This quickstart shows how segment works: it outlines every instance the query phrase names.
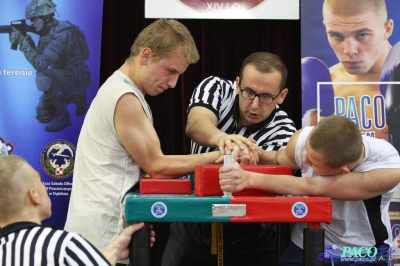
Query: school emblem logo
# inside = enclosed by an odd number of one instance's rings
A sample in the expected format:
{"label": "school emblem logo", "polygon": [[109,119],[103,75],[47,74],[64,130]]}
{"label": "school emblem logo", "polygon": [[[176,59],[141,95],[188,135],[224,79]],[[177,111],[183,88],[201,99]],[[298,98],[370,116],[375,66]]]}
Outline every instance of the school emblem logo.
{"label": "school emblem logo", "polygon": [[300,218],[302,218],[306,216],[308,212],[308,208],[306,204],[302,202],[297,202],[292,205],[292,213],[295,217]]}
{"label": "school emblem logo", "polygon": [[55,140],[55,141],[48,143],[42,152],[41,157],[41,165],[46,174],[53,178],[58,179],[63,179],[68,177],[73,174],[74,162],[75,153],[76,149],[73,144],[65,140]]}
{"label": "school emblem logo", "polygon": [[161,218],[165,216],[167,213],[167,206],[162,202],[155,202],[151,207],[151,212],[153,216],[157,218]]}

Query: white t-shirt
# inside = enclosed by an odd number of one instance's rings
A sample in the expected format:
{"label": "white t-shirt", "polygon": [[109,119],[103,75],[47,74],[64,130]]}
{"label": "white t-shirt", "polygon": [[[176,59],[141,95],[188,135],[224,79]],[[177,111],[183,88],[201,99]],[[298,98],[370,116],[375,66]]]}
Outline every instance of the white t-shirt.
{"label": "white t-shirt", "polygon": [[[350,201],[332,200],[332,220],[330,224],[321,223],[321,227],[325,230],[325,245],[331,245],[336,244],[338,247],[337,252],[342,252],[344,246],[352,247],[370,247],[386,243],[392,245],[391,228],[388,212],[389,203],[394,193],[395,187],[389,191],[378,197],[372,199],[361,201]],[[400,168],[400,159],[397,151],[390,143],[384,140],[370,137],[362,135],[365,152],[365,156],[361,163],[352,172],[364,172],[381,168]],[[313,127],[305,127],[300,134],[296,144],[295,157],[296,163],[302,171],[302,177],[309,177],[317,176],[310,165],[303,163],[302,159],[306,153],[305,146],[305,142]],[[303,248],[303,229],[307,228],[307,224],[301,223],[297,223],[292,233],[292,241],[298,246]]]}

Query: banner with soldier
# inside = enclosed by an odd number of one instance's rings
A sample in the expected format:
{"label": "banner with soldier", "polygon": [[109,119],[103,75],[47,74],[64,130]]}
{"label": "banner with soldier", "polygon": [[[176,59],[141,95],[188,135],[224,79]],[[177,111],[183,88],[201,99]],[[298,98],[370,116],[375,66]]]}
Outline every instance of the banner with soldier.
{"label": "banner with soldier", "polygon": [[13,153],[24,157],[36,169],[42,169],[41,176],[53,203],[53,215],[47,223],[63,229],[72,182],[75,150],[79,133],[87,108],[98,89],[101,43],[102,13],[103,3],[98,1],[94,4],[87,1],[19,0],[12,1],[0,0],[1,7],[0,26],[0,94],[0,156]]}

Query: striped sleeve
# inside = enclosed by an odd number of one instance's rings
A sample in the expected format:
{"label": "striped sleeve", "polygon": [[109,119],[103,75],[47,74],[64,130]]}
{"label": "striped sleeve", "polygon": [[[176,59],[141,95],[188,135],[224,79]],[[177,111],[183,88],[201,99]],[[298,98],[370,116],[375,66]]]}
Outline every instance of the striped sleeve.
{"label": "striped sleeve", "polygon": [[0,239],[0,266],[19,266],[50,265],[59,266],[68,265],[95,266],[110,265],[109,263],[100,252],[81,236],[75,233],[70,233],[52,228],[43,226],[39,226],[27,229],[24,229],[8,234]]}
{"label": "striped sleeve", "polygon": [[187,113],[189,113],[190,109],[195,106],[201,106],[205,107],[214,112],[218,119],[226,111],[229,106],[224,106],[224,103],[228,103],[227,99],[235,97],[235,90],[231,88],[233,88],[233,82],[228,80],[222,79],[218,77],[210,76],[202,81],[196,88],[193,93],[188,106]]}
{"label": "striped sleeve", "polygon": [[257,145],[262,148],[266,151],[276,151],[285,148],[290,138],[297,130],[293,122],[284,111],[283,111],[278,107],[274,117],[273,121],[264,128],[258,132],[247,137],[253,138],[257,141]]}
{"label": "striped sleeve", "polygon": [[66,265],[111,265],[104,257],[96,248],[80,235],[73,233],[68,233],[73,235],[68,242],[65,251],[65,257]]}

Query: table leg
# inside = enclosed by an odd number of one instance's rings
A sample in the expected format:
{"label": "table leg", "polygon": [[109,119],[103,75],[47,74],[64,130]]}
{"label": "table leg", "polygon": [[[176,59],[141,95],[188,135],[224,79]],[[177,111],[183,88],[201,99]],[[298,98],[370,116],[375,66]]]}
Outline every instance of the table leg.
{"label": "table leg", "polygon": [[304,228],[303,233],[304,237],[303,242],[303,261],[304,265],[311,266],[323,266],[324,262],[323,261],[318,259],[318,255],[324,252],[324,229],[310,228]]}
{"label": "table leg", "polygon": [[151,228],[145,225],[144,227],[133,234],[132,239],[129,246],[129,257],[130,261],[129,266],[151,266],[151,239],[150,241],[151,233]]}

